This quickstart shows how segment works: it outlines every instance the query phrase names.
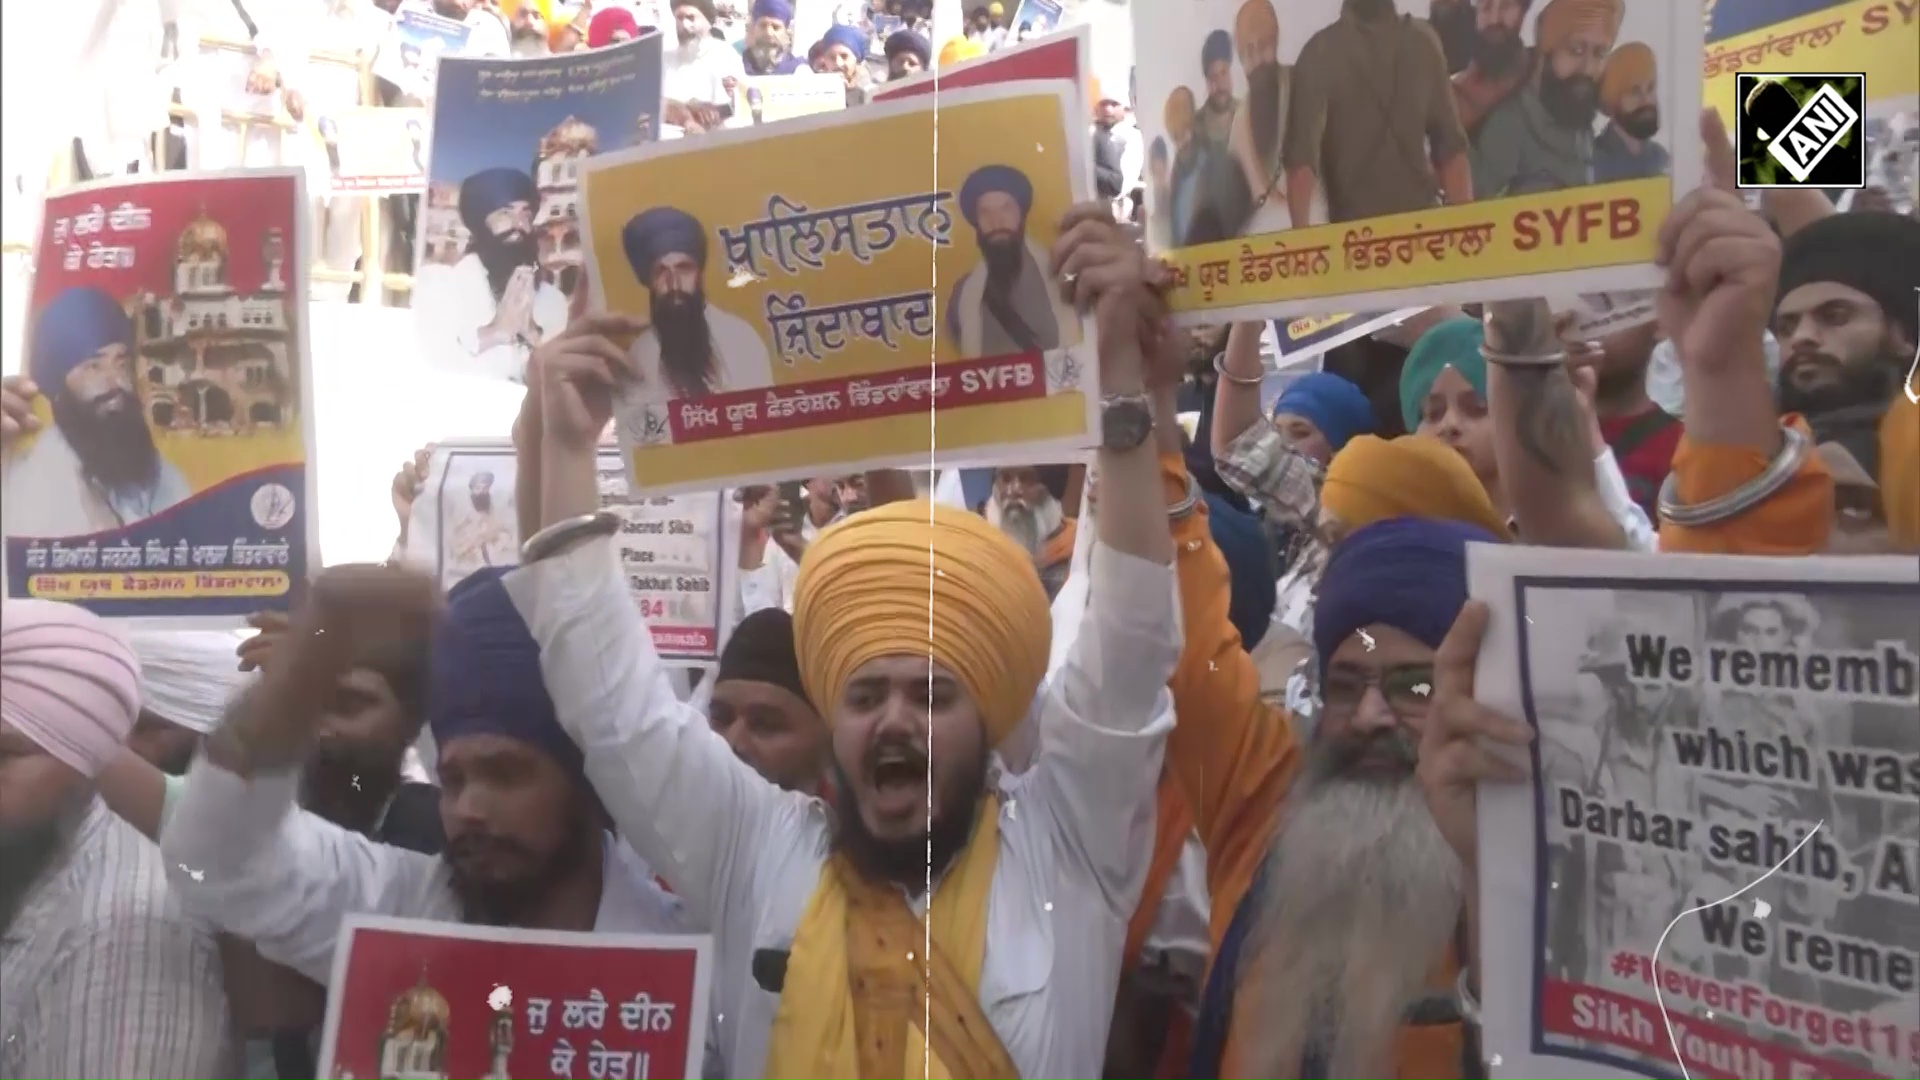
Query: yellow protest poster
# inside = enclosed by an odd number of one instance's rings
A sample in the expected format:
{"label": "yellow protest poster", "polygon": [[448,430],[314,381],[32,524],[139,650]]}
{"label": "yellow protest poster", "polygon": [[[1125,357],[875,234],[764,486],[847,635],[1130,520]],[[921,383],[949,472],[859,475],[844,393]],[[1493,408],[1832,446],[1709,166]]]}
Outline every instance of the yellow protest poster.
{"label": "yellow protest poster", "polygon": [[[1062,214],[1090,194],[1086,125],[1066,85],[1019,83],[916,98],[641,147],[588,159],[580,180],[594,309],[629,314],[647,325],[628,347],[633,376],[616,405],[616,425],[637,492],[659,494],[926,462],[932,453],[965,454],[970,461],[1037,460],[1092,444],[1099,392],[1089,327],[1061,297],[1049,256]],[[861,162],[860,168],[793,168],[794,163]]]}

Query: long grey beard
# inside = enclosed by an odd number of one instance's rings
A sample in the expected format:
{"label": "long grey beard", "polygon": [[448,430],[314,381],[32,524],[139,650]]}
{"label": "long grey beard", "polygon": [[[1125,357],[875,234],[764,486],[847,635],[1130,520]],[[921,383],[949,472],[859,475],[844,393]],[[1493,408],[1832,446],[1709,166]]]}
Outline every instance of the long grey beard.
{"label": "long grey beard", "polygon": [[1457,859],[1433,821],[1416,779],[1382,782],[1310,776],[1287,806],[1238,991],[1234,1028],[1245,1051],[1234,1064],[1242,1076],[1297,1076],[1304,1053],[1316,1037],[1334,1039],[1322,1047],[1330,1076],[1394,1076],[1393,1050],[1405,1007],[1425,991],[1427,978],[1454,936],[1463,900],[1462,872]]}
{"label": "long grey beard", "polygon": [[1049,494],[1043,501],[1036,504],[1014,503],[1003,505],[997,497],[989,497],[986,509],[986,519],[1029,553],[1036,556],[1043,550],[1047,541],[1061,526],[1064,520],[1064,511],[1060,501]]}

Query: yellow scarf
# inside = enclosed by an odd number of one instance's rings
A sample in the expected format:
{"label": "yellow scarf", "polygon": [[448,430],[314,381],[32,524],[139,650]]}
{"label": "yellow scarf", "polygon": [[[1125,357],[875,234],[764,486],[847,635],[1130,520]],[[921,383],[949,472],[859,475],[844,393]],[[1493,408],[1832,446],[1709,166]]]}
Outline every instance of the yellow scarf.
{"label": "yellow scarf", "polygon": [[893,886],[866,881],[841,855],[826,865],[797,930],[774,1023],[765,1074],[769,1079],[926,1077],[930,1080],[983,1080],[988,1077],[1018,1077],[998,1038],[986,1024],[979,1002],[979,979],[984,958],[989,891],[998,858],[997,799],[989,795],[980,804],[971,838],[929,901],[932,949],[925,957],[925,927]]}

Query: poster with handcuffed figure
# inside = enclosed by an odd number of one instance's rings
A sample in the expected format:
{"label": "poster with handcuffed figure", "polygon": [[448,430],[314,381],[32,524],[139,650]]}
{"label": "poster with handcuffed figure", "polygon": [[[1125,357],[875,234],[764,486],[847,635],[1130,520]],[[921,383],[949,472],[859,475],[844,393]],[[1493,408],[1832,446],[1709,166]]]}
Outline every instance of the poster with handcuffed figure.
{"label": "poster with handcuffed figure", "polygon": [[656,137],[661,102],[662,44],[658,33],[587,53],[523,59],[444,58],[432,112],[427,194],[422,206],[413,298],[417,332],[426,359],[443,370],[521,383],[530,351],[584,311],[588,295],[577,207],[581,163],[592,156],[641,144]]}
{"label": "poster with handcuffed figure", "polygon": [[[616,402],[616,427],[639,493],[656,494],[924,463],[929,453],[1027,459],[1089,445],[1099,396],[1089,330],[1061,295],[1049,253],[1063,212],[1089,194],[1086,123],[1070,85],[1024,83],[951,92],[647,147],[588,161],[582,181],[595,309],[621,313],[645,324],[628,348],[632,374]],[[782,172],[770,189],[765,161],[863,160],[870,168]],[[872,146],[930,147],[937,118],[942,153],[872,156]]]}
{"label": "poster with handcuffed figure", "polygon": [[1474,683],[1477,699],[1531,725],[1527,782],[1481,785],[1478,795],[1480,924],[1504,929],[1481,938],[1483,1037],[1495,1077],[1914,1077],[1920,1059],[1920,633],[1920,562],[1896,557],[1659,557],[1476,544],[1469,559],[1471,592],[1491,608]]}
{"label": "poster with handcuffed figure", "polygon": [[4,518],[7,596],[74,601],[102,616],[213,627],[236,626],[253,611],[287,609],[317,556],[311,473],[313,434],[305,313],[308,213],[300,170],[270,169],[121,179],[85,185],[48,197],[38,239],[22,372],[34,387],[37,428],[5,449],[0,513]]}
{"label": "poster with handcuffed figure", "polygon": [[1138,115],[1149,146],[1148,239],[1175,268],[1175,309],[1191,321],[1278,317],[1652,286],[1656,233],[1676,200],[1701,181],[1701,0],[1195,0],[1132,6],[1136,40],[1157,43],[1138,59]]}

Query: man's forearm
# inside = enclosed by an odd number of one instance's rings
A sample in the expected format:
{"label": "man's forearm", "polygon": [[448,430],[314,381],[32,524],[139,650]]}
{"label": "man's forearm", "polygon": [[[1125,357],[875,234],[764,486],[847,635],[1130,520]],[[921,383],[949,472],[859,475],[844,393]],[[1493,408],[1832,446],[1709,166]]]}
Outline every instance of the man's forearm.
{"label": "man's forearm", "polygon": [[[1158,442],[1151,436],[1139,446],[1126,451],[1101,450],[1097,457],[1098,511],[1096,521],[1098,540],[1107,548],[1164,565],[1171,565],[1173,553],[1158,462]],[[1102,387],[1105,394],[1130,395],[1147,393],[1137,376]],[[1116,345],[1112,347],[1137,348],[1134,345]],[[1156,429],[1163,425],[1156,419]]]}

